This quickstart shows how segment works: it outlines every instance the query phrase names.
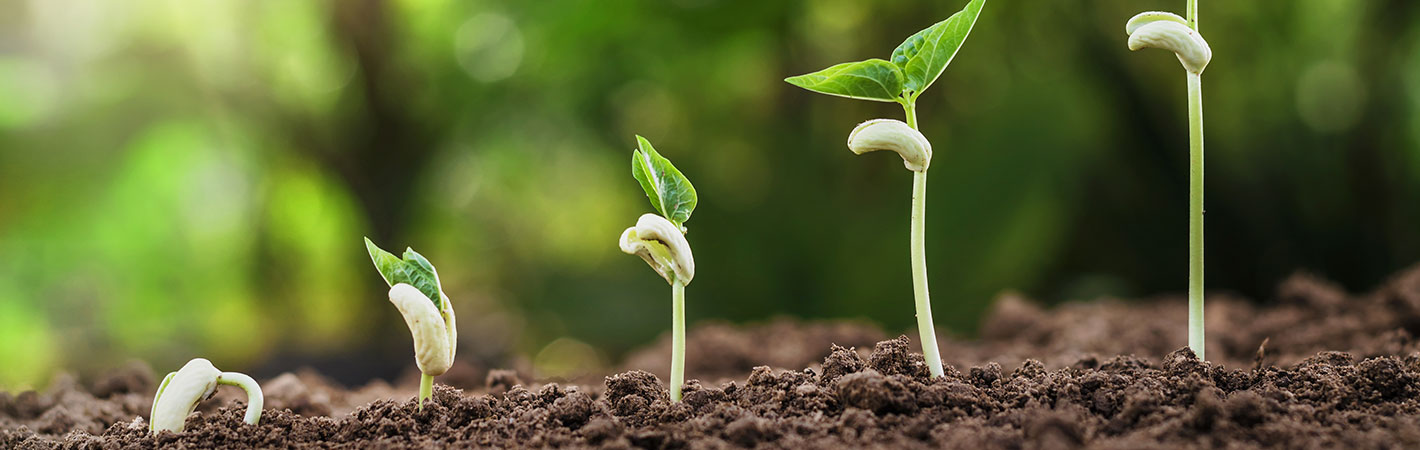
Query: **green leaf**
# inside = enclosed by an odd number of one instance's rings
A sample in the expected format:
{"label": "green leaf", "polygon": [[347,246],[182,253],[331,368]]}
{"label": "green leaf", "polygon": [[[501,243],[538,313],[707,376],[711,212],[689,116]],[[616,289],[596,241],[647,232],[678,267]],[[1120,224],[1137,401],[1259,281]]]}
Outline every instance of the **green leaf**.
{"label": "green leaf", "polygon": [[[633,176],[641,186],[655,209],[664,216],[665,215],[658,191],[658,187],[654,183],[655,178],[647,168],[652,165],[647,163],[646,155],[639,149],[633,150],[632,171]],[[644,140],[641,136],[637,135],[638,142],[638,146],[645,147],[649,147],[649,143],[641,145]]]}
{"label": "green leaf", "polygon": [[403,256],[407,267],[409,268],[408,283],[417,288],[432,300],[443,315],[443,308],[441,296],[441,287],[436,270],[428,260],[408,246]]}
{"label": "green leaf", "polygon": [[436,271],[429,261],[411,248],[406,248],[403,260],[392,254],[379,248],[366,237],[365,241],[367,249],[376,268],[388,285],[392,287],[397,284],[402,283],[408,284],[418,289],[432,300],[437,309],[443,310],[441,294],[441,287]]}
{"label": "green leaf", "polygon": [[664,217],[684,231],[683,223],[688,220],[697,204],[696,191],[688,179],[665,158],[658,154],[649,141],[638,135],[638,149],[633,151],[632,172],[645,191],[654,208]]}
{"label": "green leaf", "polygon": [[366,236],[365,241],[367,249],[378,271],[389,285],[392,286],[399,283],[392,275],[402,269],[404,262],[394,255],[379,248],[370,240]]}
{"label": "green leaf", "polygon": [[815,92],[857,99],[876,101],[896,102],[903,91],[904,75],[901,69],[893,63],[879,59],[871,59],[863,61],[839,64],[813,73],[786,78],[786,82]]}
{"label": "green leaf", "polygon": [[972,29],[985,0],[972,0],[966,7],[945,20],[937,23],[911,36],[895,49],[890,60],[900,67],[905,78],[903,85],[904,94],[910,100],[914,100],[936,80],[951,61]]}

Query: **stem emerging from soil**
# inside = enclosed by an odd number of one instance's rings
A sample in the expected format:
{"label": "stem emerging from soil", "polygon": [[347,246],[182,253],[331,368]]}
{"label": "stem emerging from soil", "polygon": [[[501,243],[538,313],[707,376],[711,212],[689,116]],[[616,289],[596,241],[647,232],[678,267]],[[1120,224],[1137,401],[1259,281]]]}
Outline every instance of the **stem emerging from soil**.
{"label": "stem emerging from soil", "polygon": [[[1201,74],[1187,72],[1188,87],[1190,155],[1189,218],[1189,284],[1188,288],[1189,306],[1189,346],[1196,354],[1198,360],[1205,360],[1204,279],[1204,247],[1203,224],[1204,207],[1203,203],[1204,159]],[[1186,12],[1189,26],[1198,32],[1198,21],[1197,0],[1188,0]]]}
{"label": "stem emerging from soil", "polygon": [[432,396],[433,376],[426,374],[421,374],[418,402],[418,410],[422,411],[423,403]]}
{"label": "stem emerging from soil", "polygon": [[235,372],[222,372],[217,380],[217,384],[236,386],[242,388],[248,394],[248,403],[244,418],[245,423],[252,425],[256,425],[259,421],[264,405],[264,397],[259,385],[254,379],[247,375]]}
{"label": "stem emerging from soil", "polygon": [[684,375],[685,341],[684,294],[685,285],[677,279],[672,282],[673,294],[673,348],[670,387],[671,402],[680,402]]}
{"label": "stem emerging from soil", "polygon": [[1204,146],[1203,142],[1201,78],[1199,74],[1188,72],[1188,93],[1190,134],[1189,239],[1189,284],[1188,288],[1189,306],[1189,346],[1200,360],[1205,360],[1204,284],[1203,188],[1204,174]]}
{"label": "stem emerging from soil", "polygon": [[[927,170],[914,171],[914,178],[912,202],[910,239],[916,315],[924,356],[932,377],[941,377],[944,373],[938,349],[932,317],[926,264],[925,245],[925,227]],[[916,130],[917,126],[915,103],[904,103],[907,125]]]}

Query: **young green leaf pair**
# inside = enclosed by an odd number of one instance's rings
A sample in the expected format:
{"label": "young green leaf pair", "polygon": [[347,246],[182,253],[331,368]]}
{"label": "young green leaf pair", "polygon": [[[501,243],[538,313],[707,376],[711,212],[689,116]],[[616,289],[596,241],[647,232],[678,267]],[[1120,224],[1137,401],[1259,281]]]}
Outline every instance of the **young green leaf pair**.
{"label": "young green leaf pair", "polygon": [[430,298],[436,308],[442,309],[442,295],[437,273],[429,261],[411,248],[407,248],[402,259],[377,247],[373,242],[365,238],[366,247],[378,271],[388,284],[392,286],[402,283],[411,285]]}
{"label": "young green leaf pair", "polygon": [[815,92],[857,99],[914,104],[919,95],[933,84],[951,61],[970,32],[986,0],[972,0],[963,10],[909,37],[891,53],[890,60],[874,59],[840,64],[809,74],[787,78],[786,82]]}
{"label": "young green leaf pair", "polygon": [[638,149],[633,151],[632,169],[633,177],[639,182],[656,211],[667,219],[684,233],[686,230],[683,224],[687,221],[697,204],[697,198],[695,189],[681,172],[672,165],[670,161],[659,154],[648,140],[637,135]]}

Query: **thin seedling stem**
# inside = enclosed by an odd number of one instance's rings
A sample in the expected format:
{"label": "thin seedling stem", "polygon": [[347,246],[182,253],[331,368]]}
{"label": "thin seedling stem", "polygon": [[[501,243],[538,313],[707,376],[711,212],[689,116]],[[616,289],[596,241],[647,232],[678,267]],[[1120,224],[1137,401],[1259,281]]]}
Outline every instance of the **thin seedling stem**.
{"label": "thin seedling stem", "polygon": [[244,419],[245,423],[255,425],[259,422],[264,404],[264,398],[259,385],[254,379],[247,375],[235,372],[223,372],[217,379],[217,384],[236,386],[242,388],[248,394],[248,404]]}
{"label": "thin seedling stem", "polygon": [[1190,27],[1197,31],[1199,30],[1198,21],[1197,0],[1187,0],[1186,17]]}
{"label": "thin seedling stem", "polygon": [[[1204,245],[1203,224],[1204,206],[1203,202],[1204,160],[1203,126],[1202,121],[1202,97],[1201,78],[1199,74],[1188,72],[1189,131],[1190,145],[1189,163],[1190,167],[1189,186],[1189,283],[1188,287],[1189,307],[1189,346],[1200,360],[1205,360],[1204,281]],[[1190,0],[1190,12],[1194,7],[1194,1]]]}
{"label": "thin seedling stem", "polygon": [[432,396],[433,376],[426,374],[421,374],[418,402],[418,410],[422,411],[423,403]]}
{"label": "thin seedling stem", "polygon": [[685,285],[678,278],[672,282],[673,300],[673,348],[670,387],[671,402],[679,402],[681,398],[682,388],[684,377],[685,337],[684,292]]}
{"label": "thin seedling stem", "polygon": [[[925,359],[932,377],[942,377],[944,373],[936,338],[932,317],[926,263],[925,240],[925,229],[927,170],[914,171],[914,177],[912,201],[910,238],[913,280],[917,322]],[[915,104],[908,102],[904,106],[908,126],[917,129]]]}

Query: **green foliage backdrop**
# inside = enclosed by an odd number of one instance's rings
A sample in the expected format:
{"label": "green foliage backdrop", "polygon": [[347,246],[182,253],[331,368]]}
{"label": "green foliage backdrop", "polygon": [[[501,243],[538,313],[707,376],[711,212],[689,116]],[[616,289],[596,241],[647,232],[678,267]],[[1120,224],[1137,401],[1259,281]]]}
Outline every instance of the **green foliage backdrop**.
{"label": "green foliage backdrop", "polygon": [[[0,9],[0,387],[42,386],[57,369],[92,371],[138,357],[164,368],[201,354],[232,370],[278,371],[314,363],[350,381],[392,376],[408,365],[408,338],[361,243],[364,235],[389,248],[415,247],[432,261],[460,316],[463,359],[498,364],[522,354],[552,364],[558,355],[593,352],[588,361],[609,361],[670,327],[666,285],[616,247],[617,236],[649,207],[627,164],[635,134],[645,135],[695,183],[701,197],[690,235],[699,272],[688,292],[688,319],[750,320],[778,314],[815,318],[867,317],[903,331],[913,322],[907,250],[909,180],[895,156],[852,157],[843,143],[855,123],[877,117],[901,118],[899,107],[813,95],[780,80],[837,62],[879,57],[910,34],[959,10],[965,2],[823,0],[281,1],[268,0],[104,2],[16,0]],[[1184,1],[991,2],[951,66],[919,101],[922,127],[935,149],[926,245],[940,329],[968,336],[995,293],[1011,288],[1048,301],[1181,292],[1186,276],[1186,112],[1180,72],[1171,54],[1129,54],[1122,23],[1140,9],[1181,10]],[[1206,75],[1208,285],[1267,301],[1278,278],[1303,267],[1364,290],[1420,256],[1420,5],[1412,0],[1252,2],[1202,1],[1201,10],[1215,57]]]}

